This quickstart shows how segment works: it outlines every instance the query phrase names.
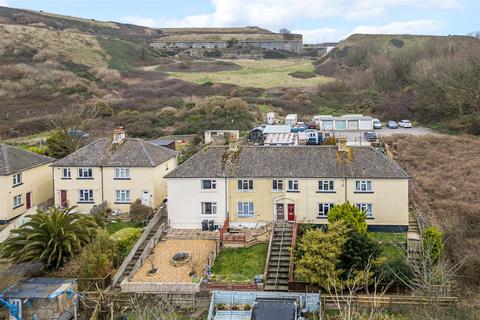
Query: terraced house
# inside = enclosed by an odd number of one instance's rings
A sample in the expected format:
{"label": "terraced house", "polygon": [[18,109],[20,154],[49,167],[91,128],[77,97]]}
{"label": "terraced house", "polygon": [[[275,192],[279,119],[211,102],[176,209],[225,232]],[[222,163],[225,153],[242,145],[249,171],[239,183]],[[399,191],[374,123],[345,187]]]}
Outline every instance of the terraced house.
{"label": "terraced house", "polygon": [[52,198],[53,194],[53,180],[50,165],[55,159],[3,144],[0,144],[0,224],[6,224],[25,213],[30,209],[34,209],[38,205]]}
{"label": "terraced house", "polygon": [[227,217],[232,227],[255,227],[264,223],[281,220],[294,221],[298,223],[327,224],[328,211],[335,205],[349,202],[363,210],[367,216],[368,225],[371,230],[392,231],[404,231],[408,229],[408,191],[409,177],[399,165],[371,147],[361,147],[341,148],[334,146],[245,146],[237,149],[230,147],[207,147],[167,175],[169,198],[169,217],[172,228],[200,228],[202,219],[214,220],[216,225],[221,226]]}
{"label": "terraced house", "polygon": [[60,207],[77,206],[80,212],[89,212],[93,206],[104,203],[110,210],[118,212],[129,212],[130,204],[137,199],[141,199],[143,204],[156,209],[166,197],[167,187],[164,176],[176,167],[176,152],[168,148],[140,139],[126,138],[123,129],[116,129],[113,140],[108,138],[99,139],[66,157],[53,163],[54,189],[55,204]]}

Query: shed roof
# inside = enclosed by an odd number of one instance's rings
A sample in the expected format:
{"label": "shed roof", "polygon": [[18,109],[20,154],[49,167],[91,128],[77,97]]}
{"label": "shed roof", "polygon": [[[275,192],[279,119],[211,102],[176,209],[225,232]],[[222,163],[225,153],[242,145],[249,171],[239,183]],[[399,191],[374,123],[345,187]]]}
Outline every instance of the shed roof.
{"label": "shed roof", "polygon": [[274,178],[317,178],[321,177],[330,178],[408,178],[406,172],[394,161],[370,147],[351,147],[351,158],[344,160],[339,160],[336,146],[244,146],[235,151],[230,151],[225,147],[208,147],[201,150],[191,158],[165,176],[169,178],[191,178],[214,177]]}
{"label": "shed roof", "polygon": [[290,133],[291,131],[291,126],[289,125],[267,125],[263,131],[263,134],[271,134],[276,133],[274,134],[285,133]]}
{"label": "shed roof", "polygon": [[48,163],[52,162],[55,160],[52,158],[35,153],[8,145],[4,144],[0,144],[0,175],[8,175],[19,172]]}
{"label": "shed roof", "polygon": [[296,320],[296,314],[295,299],[288,300],[286,299],[257,299],[254,305],[252,315],[252,320]]}
{"label": "shed roof", "polygon": [[2,295],[3,297],[11,299],[38,298],[37,299],[55,298],[58,295],[69,289],[77,281],[74,279],[42,278],[31,278],[16,283],[5,290]]}
{"label": "shed roof", "polygon": [[131,138],[126,138],[121,144],[112,144],[112,139],[102,138],[93,142],[64,158],[54,162],[53,166],[57,166],[61,167],[66,166],[79,167],[83,166],[94,167],[154,167],[176,156],[176,151],[155,144],[141,139]]}

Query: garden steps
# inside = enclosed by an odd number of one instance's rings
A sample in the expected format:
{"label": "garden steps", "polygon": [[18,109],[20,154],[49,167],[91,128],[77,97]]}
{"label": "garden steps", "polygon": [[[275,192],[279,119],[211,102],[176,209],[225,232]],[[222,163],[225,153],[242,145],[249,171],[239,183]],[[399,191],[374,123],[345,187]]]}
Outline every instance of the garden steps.
{"label": "garden steps", "polygon": [[116,287],[120,287],[121,282],[132,272],[138,260],[141,256],[148,243],[154,236],[159,229],[163,222],[161,219],[157,221],[156,220],[155,224],[150,230],[147,235],[145,239],[142,243],[138,248],[132,258],[127,265],[116,283]]}
{"label": "garden steps", "polygon": [[291,246],[293,229],[293,225],[282,221],[275,224],[273,232],[272,241],[270,248],[269,259],[267,266],[267,273],[264,288],[265,291],[288,291],[288,283],[289,267],[291,256]]}

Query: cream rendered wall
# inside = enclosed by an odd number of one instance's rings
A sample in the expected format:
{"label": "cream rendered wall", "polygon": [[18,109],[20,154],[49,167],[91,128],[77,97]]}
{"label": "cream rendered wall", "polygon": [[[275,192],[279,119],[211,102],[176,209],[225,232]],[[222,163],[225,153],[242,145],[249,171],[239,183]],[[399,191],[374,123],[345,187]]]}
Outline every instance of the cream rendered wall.
{"label": "cream rendered wall", "polygon": [[[54,168],[55,193],[55,205],[60,207],[61,201],[60,196],[62,190],[67,190],[68,206],[77,206],[78,211],[88,213],[92,207],[106,201],[107,207],[113,210],[119,209],[122,212],[128,212],[130,208],[130,203],[116,203],[116,190],[130,190],[131,202],[142,198],[144,190],[150,192],[150,200],[149,207],[157,208],[166,197],[166,193],[167,189],[165,175],[176,167],[176,158],[172,158],[156,167],[129,167],[130,179],[115,179],[115,168],[122,168],[120,167],[93,167],[93,179],[78,179],[78,167],[70,167],[71,173],[71,179],[62,179],[63,167],[58,167]],[[94,203],[78,203],[80,189],[93,189]]]}
{"label": "cream rendered wall", "polygon": [[[53,197],[53,185],[52,170],[49,163],[26,170],[21,172],[22,178],[22,184],[15,187],[13,187],[13,175],[5,176],[0,176],[0,220],[10,220],[22,214],[26,211],[26,194],[30,191],[32,196],[31,201],[31,206],[33,207],[46,201]],[[21,194],[22,196],[23,205],[17,208],[13,209],[13,197]]]}
{"label": "cream rendered wall", "polygon": [[[225,213],[226,209],[225,200],[226,197],[225,178],[215,178],[217,185],[216,190],[201,190],[201,178],[167,178],[168,190],[168,215],[171,228],[201,229],[201,221],[205,219],[211,220],[215,220],[215,224],[222,225],[226,217]],[[217,215],[201,215],[201,202],[217,202]]]}
{"label": "cream rendered wall", "polygon": [[[371,225],[408,225],[408,179],[371,179],[373,193],[355,193],[355,179],[333,179],[327,178],[323,180],[333,180],[335,192],[318,192],[318,179],[299,179],[299,192],[290,192],[286,190],[288,186],[288,179],[283,179],[284,191],[272,191],[272,179],[254,179],[254,191],[241,191],[237,190],[237,178],[228,180],[229,191],[228,196],[228,207],[231,224],[240,227],[254,227],[258,222],[275,221],[274,203],[284,203],[285,220],[287,216],[287,203],[295,204],[296,221],[300,223],[327,223],[327,218],[318,218],[318,203],[328,203],[341,204],[347,201],[353,204],[360,203],[373,203],[373,219],[368,219],[367,223]],[[248,218],[237,216],[237,202],[254,202],[254,217]]]}
{"label": "cream rendered wall", "polygon": [[[63,167],[53,167],[54,183],[54,192],[55,206],[61,207],[61,190],[67,190],[67,195],[68,207],[77,206],[78,212],[88,213],[94,204],[101,204],[102,200],[102,172],[100,167],[92,167],[93,179],[78,179],[78,167],[70,167],[71,171],[71,179],[62,179],[63,171]],[[93,203],[79,203],[79,189],[93,189]],[[89,167],[81,167],[85,169]]]}
{"label": "cream rendered wall", "polygon": [[154,174],[155,184],[155,207],[160,206],[163,200],[167,198],[167,179],[164,178],[165,175],[177,167],[177,159],[178,158],[174,157],[163,163],[155,168]]}

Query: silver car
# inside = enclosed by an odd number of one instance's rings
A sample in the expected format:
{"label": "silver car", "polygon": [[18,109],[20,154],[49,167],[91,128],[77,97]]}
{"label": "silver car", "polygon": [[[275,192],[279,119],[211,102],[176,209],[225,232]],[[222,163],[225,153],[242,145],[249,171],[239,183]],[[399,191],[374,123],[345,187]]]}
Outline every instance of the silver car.
{"label": "silver car", "polygon": [[412,125],[410,121],[408,120],[402,120],[398,122],[398,126],[404,128],[412,128]]}

